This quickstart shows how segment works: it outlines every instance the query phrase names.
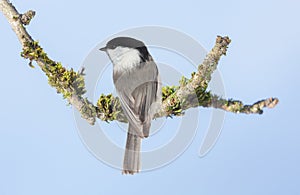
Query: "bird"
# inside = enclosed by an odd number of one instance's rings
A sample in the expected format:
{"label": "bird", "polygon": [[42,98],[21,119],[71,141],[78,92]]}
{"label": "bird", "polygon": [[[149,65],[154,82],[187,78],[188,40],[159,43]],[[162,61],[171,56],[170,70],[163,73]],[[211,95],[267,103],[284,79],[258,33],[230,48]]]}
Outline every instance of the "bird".
{"label": "bird", "polygon": [[129,123],[128,127],[126,144],[123,163],[123,174],[134,174],[139,172],[141,168],[141,159],[140,155],[141,145],[141,140],[148,137],[150,133],[151,122],[157,110],[160,106],[161,100],[161,87],[158,68],[146,46],[142,41],[129,37],[116,37],[107,42],[105,47],[100,48],[100,50],[106,52],[113,65],[113,80],[116,91],[119,98],[122,109]]}

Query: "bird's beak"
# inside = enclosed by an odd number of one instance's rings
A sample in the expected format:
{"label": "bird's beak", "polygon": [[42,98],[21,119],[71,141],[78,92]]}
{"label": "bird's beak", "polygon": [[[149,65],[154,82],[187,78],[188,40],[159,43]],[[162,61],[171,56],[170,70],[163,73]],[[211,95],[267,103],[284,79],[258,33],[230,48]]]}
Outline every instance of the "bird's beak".
{"label": "bird's beak", "polygon": [[108,49],[105,47],[101,48],[98,50],[102,51],[106,51]]}

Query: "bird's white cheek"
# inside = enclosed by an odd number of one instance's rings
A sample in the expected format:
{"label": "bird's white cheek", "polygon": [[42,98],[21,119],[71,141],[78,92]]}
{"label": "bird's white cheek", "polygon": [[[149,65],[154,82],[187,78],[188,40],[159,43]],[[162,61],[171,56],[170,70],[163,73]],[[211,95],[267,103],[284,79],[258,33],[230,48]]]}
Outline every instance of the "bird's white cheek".
{"label": "bird's white cheek", "polygon": [[114,70],[123,72],[125,71],[129,71],[133,68],[134,68],[140,64],[140,58],[139,51],[134,49],[129,49],[125,48],[117,49],[119,48],[115,49],[110,51],[108,51],[108,53],[114,65]]}

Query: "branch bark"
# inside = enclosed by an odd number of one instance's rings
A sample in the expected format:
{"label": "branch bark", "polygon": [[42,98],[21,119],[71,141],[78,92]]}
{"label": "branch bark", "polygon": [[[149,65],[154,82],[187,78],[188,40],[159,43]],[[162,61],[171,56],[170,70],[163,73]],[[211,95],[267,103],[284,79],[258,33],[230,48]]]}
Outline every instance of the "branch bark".
{"label": "branch bark", "polygon": [[[88,99],[83,97],[85,92],[84,83],[84,76],[83,71],[78,72],[74,72],[73,69],[67,70],[59,63],[49,58],[42,48],[29,34],[24,26],[29,24],[36,12],[30,10],[24,14],[20,14],[8,0],[0,0],[0,9],[8,21],[20,42],[23,50],[21,54],[25,58],[30,60],[30,66],[32,61],[35,61],[38,65],[46,74],[49,80],[49,84],[57,89],[57,93],[62,93],[71,105],[80,112],[82,117],[87,120],[90,124],[94,124],[97,118],[106,121],[119,120],[117,121],[126,122],[126,118],[123,113],[118,99],[110,95],[101,95],[96,105],[93,105]],[[192,73],[191,78],[183,78],[180,82],[180,86],[167,86],[162,89],[163,100],[161,108],[154,117],[173,116],[178,116],[184,114],[184,110],[194,107],[202,106],[203,107],[211,107],[221,109],[230,112],[252,114],[262,114],[265,107],[272,108],[276,106],[279,101],[277,98],[268,98],[257,102],[251,105],[244,105],[240,100],[225,99],[213,94],[207,90],[208,83],[210,82],[212,74],[216,69],[221,56],[226,55],[227,49],[231,41],[228,37],[224,37],[218,36],[214,46],[203,61],[199,66],[197,72]]]}

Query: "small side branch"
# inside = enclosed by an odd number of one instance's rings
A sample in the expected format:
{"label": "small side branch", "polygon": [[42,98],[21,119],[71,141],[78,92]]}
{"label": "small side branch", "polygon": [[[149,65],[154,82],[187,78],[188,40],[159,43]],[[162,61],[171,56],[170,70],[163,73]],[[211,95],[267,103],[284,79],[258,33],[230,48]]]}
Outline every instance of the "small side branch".
{"label": "small side branch", "polygon": [[217,36],[215,44],[211,51],[207,55],[203,62],[198,67],[198,71],[192,73],[190,79],[183,77],[180,82],[180,86],[174,89],[174,93],[171,93],[163,102],[162,108],[158,115],[164,115],[164,112],[170,113],[169,110],[175,110],[180,115],[180,111],[188,109],[188,108],[201,105],[201,102],[206,102],[210,97],[210,95],[207,96],[206,92],[208,84],[211,80],[211,75],[216,69],[219,61],[222,56],[226,54],[228,46],[231,41],[226,35],[225,37]]}
{"label": "small side branch", "polygon": [[254,103],[250,105],[244,105],[241,101],[237,100],[229,99],[227,100],[219,97],[215,95],[213,95],[210,102],[206,102],[206,104],[202,104],[203,107],[211,107],[221,109],[226,111],[235,113],[240,114],[238,113],[251,114],[263,114],[263,109],[266,108],[273,108],[278,104],[279,100],[276,98],[270,98],[261,100]]}
{"label": "small side branch", "polygon": [[20,15],[20,19],[22,23],[22,24],[26,25],[30,25],[29,24],[31,20],[35,15],[35,11],[30,10],[25,13]]}

